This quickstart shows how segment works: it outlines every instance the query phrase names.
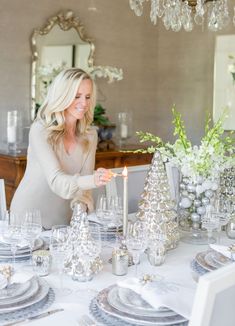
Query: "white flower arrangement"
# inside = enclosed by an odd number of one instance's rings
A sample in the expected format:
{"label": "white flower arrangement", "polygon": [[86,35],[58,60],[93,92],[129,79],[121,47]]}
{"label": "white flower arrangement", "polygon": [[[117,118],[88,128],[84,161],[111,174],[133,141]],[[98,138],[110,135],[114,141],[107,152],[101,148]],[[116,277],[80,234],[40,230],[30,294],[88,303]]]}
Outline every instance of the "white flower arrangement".
{"label": "white flower arrangement", "polygon": [[174,119],[173,123],[175,127],[174,135],[178,136],[174,144],[164,143],[162,139],[150,133],[141,131],[137,133],[140,138],[140,142],[144,142],[149,141],[156,144],[151,146],[150,146],[145,150],[142,149],[137,151],[152,153],[158,150],[161,152],[164,162],[168,161],[177,166],[184,176],[188,178],[194,183],[198,182],[202,178],[208,182],[212,182],[218,178],[220,174],[224,169],[235,165],[235,154],[234,149],[235,139],[232,135],[232,131],[228,136],[224,136],[224,131],[222,127],[222,123],[227,116],[225,111],[223,114],[213,127],[210,127],[211,121],[211,117],[208,115],[205,126],[205,134],[201,140],[200,145],[192,145],[188,139],[185,130],[184,124],[180,115],[173,106],[172,110]]}
{"label": "white flower arrangement", "polygon": [[39,82],[38,85],[39,98],[38,99],[39,103],[35,104],[39,107],[40,105],[43,101],[48,91],[48,88],[54,79],[62,70],[66,68],[67,64],[63,61],[61,61],[54,64],[47,64],[39,66],[37,70],[37,77]]}

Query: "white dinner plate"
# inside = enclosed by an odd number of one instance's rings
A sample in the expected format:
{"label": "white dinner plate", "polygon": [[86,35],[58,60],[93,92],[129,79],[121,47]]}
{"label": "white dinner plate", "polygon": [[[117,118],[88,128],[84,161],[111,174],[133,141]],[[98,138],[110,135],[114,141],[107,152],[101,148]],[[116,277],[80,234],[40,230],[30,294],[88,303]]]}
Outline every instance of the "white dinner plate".
{"label": "white dinner plate", "polygon": [[9,307],[5,308],[0,308],[0,314],[11,312],[28,307],[34,304],[39,302],[45,298],[49,291],[49,286],[46,281],[38,277],[37,279],[39,286],[39,288],[36,294],[28,299],[18,303],[13,304]]}

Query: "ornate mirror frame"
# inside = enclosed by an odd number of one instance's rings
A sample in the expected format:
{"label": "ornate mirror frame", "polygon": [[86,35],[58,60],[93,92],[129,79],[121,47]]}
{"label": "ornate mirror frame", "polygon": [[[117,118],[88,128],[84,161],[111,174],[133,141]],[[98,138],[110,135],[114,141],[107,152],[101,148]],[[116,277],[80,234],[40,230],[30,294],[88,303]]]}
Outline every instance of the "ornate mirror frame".
{"label": "ornate mirror frame", "polygon": [[89,43],[90,47],[90,51],[87,64],[88,66],[88,72],[94,77],[92,78],[99,77],[108,78],[108,82],[111,82],[115,80],[121,80],[123,77],[123,70],[115,67],[107,66],[94,66],[94,58],[95,46],[91,39],[87,37],[84,31],[84,27],[79,18],[75,17],[74,13],[70,10],[63,12],[59,12],[56,16],[52,16],[46,23],[42,28],[38,28],[33,31],[31,38],[32,61],[31,80],[31,117],[32,121],[35,117],[36,111],[36,94],[38,61],[39,59],[39,54],[37,46],[37,37],[40,36],[47,35],[51,31],[54,26],[58,25],[62,31],[68,31],[73,28],[78,33],[78,37],[85,43]]}

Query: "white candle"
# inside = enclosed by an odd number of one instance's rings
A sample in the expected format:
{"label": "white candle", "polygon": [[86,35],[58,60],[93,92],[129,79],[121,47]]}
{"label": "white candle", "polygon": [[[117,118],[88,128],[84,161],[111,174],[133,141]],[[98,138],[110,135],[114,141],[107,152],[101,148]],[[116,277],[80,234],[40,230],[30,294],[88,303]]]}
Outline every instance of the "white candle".
{"label": "white candle", "polygon": [[17,134],[17,112],[16,110],[14,111],[8,111],[7,114],[7,139],[8,143],[14,143],[16,142]]}
{"label": "white candle", "polygon": [[124,139],[128,137],[128,126],[126,124],[122,123],[120,126],[120,134],[121,138],[125,138]]}
{"label": "white candle", "polygon": [[8,126],[7,129],[7,139],[8,143],[15,143],[16,141],[16,130],[17,130],[16,126]]}
{"label": "white candle", "polygon": [[125,238],[127,230],[128,216],[128,172],[126,167],[124,167],[124,169],[122,173],[123,177],[123,235]]}

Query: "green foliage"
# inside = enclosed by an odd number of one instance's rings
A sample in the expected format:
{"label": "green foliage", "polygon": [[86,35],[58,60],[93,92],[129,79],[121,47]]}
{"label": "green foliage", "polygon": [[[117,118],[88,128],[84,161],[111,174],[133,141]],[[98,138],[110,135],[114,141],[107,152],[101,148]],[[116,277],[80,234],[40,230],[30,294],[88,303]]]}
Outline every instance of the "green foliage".
{"label": "green foliage", "polygon": [[183,121],[180,113],[176,111],[175,107],[174,105],[172,109],[173,117],[174,118],[172,122],[175,127],[173,135],[176,136],[178,135],[179,139],[176,141],[182,144],[185,151],[187,154],[187,148],[188,150],[191,146],[191,142],[188,140],[187,135],[185,129],[184,123]]}
{"label": "green foliage", "polygon": [[102,126],[107,126],[111,124],[111,123],[108,117],[105,116],[106,110],[99,104],[97,104],[94,109],[94,117],[93,122],[95,125]]}
{"label": "green foliage", "polygon": [[231,166],[235,164],[235,139],[233,131],[225,134],[223,127],[223,123],[227,116],[227,112],[226,108],[220,118],[213,125],[213,122],[210,114],[207,114],[205,124],[205,133],[201,140],[200,145],[192,145],[186,134],[185,126],[180,113],[176,111],[175,107],[172,108],[174,131],[174,136],[176,136],[176,141],[172,144],[163,142],[161,138],[150,133],[141,131],[137,132],[141,142],[148,142],[153,143],[145,149],[139,149],[137,152],[152,153],[159,149],[163,157],[164,161],[168,160],[172,162],[187,173],[189,177],[200,175],[207,177],[218,174],[219,169],[221,171],[227,166]]}

